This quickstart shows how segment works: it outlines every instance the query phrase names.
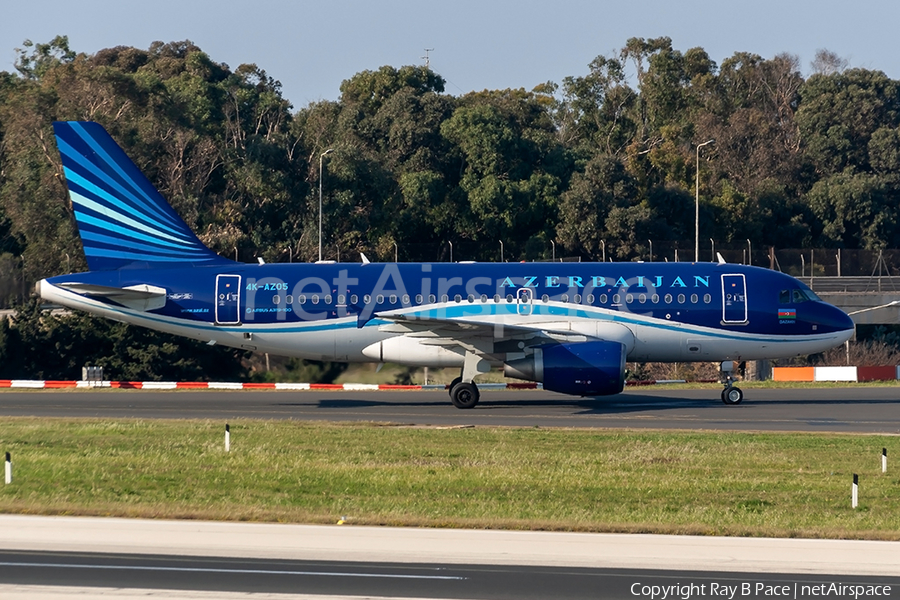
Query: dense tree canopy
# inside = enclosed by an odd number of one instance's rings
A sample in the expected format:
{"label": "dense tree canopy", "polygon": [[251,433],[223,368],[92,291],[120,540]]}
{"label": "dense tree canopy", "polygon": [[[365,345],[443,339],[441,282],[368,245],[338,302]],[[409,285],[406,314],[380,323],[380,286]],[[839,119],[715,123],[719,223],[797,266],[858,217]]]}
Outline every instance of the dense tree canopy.
{"label": "dense tree canopy", "polygon": [[[506,260],[549,258],[554,244],[560,254],[588,259],[646,260],[650,241],[692,248],[694,187],[698,155],[702,229],[722,245],[752,240],[758,245],[877,249],[900,246],[900,84],[878,70],[848,69],[846,60],[821,50],[805,80],[796,56],[780,55],[768,59],[742,51],[716,64],[702,48],[675,50],[669,38],[630,38],[618,54],[593,58],[584,72],[528,90],[488,90],[455,96],[445,93],[443,77],[423,66],[385,67],[352,75],[341,86],[341,98],[294,109],[276,82],[258,65],[231,67],[217,62],[190,41],[152,44],[148,49],[115,46],[92,54],[77,53],[62,35],[45,44],[24,42],[13,73],[0,72],[0,302],[5,303],[42,277],[85,268],[50,124],[55,120],[90,119],[103,124],[204,241],[217,252],[243,260],[304,261],[317,259],[320,168],[324,192],[324,242],[326,258],[356,260],[360,250],[380,259],[447,260],[447,241],[471,248],[460,258],[496,260],[497,241],[504,241]],[[697,146],[715,139],[698,154]]]}

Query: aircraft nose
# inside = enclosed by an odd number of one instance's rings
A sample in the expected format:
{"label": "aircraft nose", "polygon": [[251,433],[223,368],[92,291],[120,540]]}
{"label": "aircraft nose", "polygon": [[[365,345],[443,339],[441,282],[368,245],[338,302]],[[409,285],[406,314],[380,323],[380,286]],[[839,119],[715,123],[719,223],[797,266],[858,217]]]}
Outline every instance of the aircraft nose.
{"label": "aircraft nose", "polygon": [[832,305],[822,302],[820,309],[816,313],[815,321],[820,332],[849,332],[850,336],[855,330],[855,324],[849,315],[842,310]]}

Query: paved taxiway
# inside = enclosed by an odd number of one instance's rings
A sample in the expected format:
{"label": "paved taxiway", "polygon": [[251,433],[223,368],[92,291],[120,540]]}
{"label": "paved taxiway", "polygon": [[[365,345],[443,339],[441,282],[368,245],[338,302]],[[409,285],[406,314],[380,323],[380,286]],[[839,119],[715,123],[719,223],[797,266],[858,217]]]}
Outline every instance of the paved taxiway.
{"label": "paved taxiway", "polygon": [[141,418],[175,418],[237,419],[242,418],[391,422],[404,424],[566,427],[613,427],[762,431],[796,431],[900,434],[900,387],[861,387],[806,389],[747,389],[743,405],[727,407],[718,400],[719,389],[677,390],[661,387],[630,389],[620,395],[603,398],[578,398],[542,391],[485,391],[476,409],[459,410],[452,407],[445,391],[354,392],[338,391],[219,391],[65,390],[0,391],[0,416],[19,416]]}

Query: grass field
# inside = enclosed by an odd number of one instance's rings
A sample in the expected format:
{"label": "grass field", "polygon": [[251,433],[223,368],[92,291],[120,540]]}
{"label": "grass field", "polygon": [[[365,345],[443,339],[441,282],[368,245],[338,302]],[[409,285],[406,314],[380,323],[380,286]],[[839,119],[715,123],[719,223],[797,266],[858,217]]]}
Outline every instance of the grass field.
{"label": "grass field", "polygon": [[[14,481],[0,489],[0,512],[328,523],[345,516],[349,523],[422,526],[858,538],[900,540],[900,478],[897,467],[881,474],[881,449],[886,446],[890,457],[900,455],[900,438],[888,436],[621,431],[508,428],[433,429],[357,424],[245,421],[231,423],[231,453],[224,452],[224,423],[205,421],[165,421],[5,418],[0,425],[0,451],[12,452]],[[860,507],[850,509],[852,473],[860,474]]]}

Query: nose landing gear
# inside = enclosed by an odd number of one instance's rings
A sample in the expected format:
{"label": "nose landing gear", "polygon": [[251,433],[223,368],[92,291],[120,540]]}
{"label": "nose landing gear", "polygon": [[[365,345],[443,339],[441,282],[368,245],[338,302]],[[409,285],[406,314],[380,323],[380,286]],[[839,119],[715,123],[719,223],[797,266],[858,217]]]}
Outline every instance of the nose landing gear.
{"label": "nose landing gear", "polygon": [[733,375],[734,367],[734,361],[723,361],[720,366],[723,382],[725,387],[721,393],[721,399],[724,404],[729,405],[737,405],[741,403],[743,399],[743,391],[739,388],[733,385],[734,381]]}

